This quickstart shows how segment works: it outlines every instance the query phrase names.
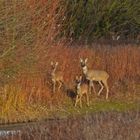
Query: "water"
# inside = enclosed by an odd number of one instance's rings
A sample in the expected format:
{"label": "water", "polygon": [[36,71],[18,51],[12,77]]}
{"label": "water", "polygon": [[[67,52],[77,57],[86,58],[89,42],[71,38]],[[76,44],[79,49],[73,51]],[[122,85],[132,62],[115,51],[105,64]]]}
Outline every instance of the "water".
{"label": "water", "polygon": [[96,139],[101,140],[117,140],[132,139],[139,140],[140,138],[140,112],[133,111],[127,112],[116,112],[110,111],[112,112],[100,112],[91,114],[87,114],[80,116],[72,116],[68,118],[62,119],[57,119],[47,120],[43,122],[37,122],[31,123],[21,124],[6,126],[0,126],[0,140],[60,140],[92,140]]}

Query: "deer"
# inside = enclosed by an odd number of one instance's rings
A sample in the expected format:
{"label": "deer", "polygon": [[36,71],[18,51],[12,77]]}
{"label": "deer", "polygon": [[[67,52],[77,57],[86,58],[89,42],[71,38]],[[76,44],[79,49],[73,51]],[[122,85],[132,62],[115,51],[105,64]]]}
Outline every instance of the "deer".
{"label": "deer", "polygon": [[88,84],[84,83],[82,83],[82,76],[78,77],[77,75],[76,78],[76,94],[75,107],[76,107],[78,102],[80,102],[80,106],[82,109],[82,98],[85,94],[86,96],[87,105],[89,106],[89,95],[88,90],[89,92],[89,88]]}
{"label": "deer", "polygon": [[51,73],[51,79],[53,86],[53,93],[57,92],[56,91],[56,84],[58,83],[59,84],[58,89],[59,91],[60,89],[61,88],[63,83],[64,83],[63,77],[63,73],[60,71],[56,71],[56,70],[58,66],[58,62],[55,62],[51,61],[52,70]]}
{"label": "deer", "polygon": [[[93,86],[95,93],[99,96],[100,96],[101,93],[104,87],[106,88],[106,99],[108,99],[108,97],[109,89],[107,81],[109,77],[109,75],[106,71],[102,70],[98,70],[88,69],[87,64],[88,58],[87,58],[84,60],[80,58],[80,62],[82,69],[83,74],[85,77],[87,81],[88,79],[89,83],[89,92],[91,95],[91,89]],[[98,93],[98,94],[96,92],[93,84],[93,81],[97,81],[100,85],[101,87]]]}
{"label": "deer", "polygon": [[120,39],[120,35],[117,31],[117,33],[113,32],[110,32],[110,34],[112,38],[113,41],[118,41]]}

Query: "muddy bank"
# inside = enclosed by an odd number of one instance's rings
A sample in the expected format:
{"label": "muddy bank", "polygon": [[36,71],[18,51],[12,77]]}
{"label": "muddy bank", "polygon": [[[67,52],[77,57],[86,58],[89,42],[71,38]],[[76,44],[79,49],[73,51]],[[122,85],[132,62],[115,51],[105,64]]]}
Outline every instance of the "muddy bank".
{"label": "muddy bank", "polygon": [[13,127],[11,126],[6,128],[6,127],[2,129],[2,127],[0,128],[0,132],[8,131],[9,132],[5,135],[1,135],[0,140],[12,140],[10,139],[19,140],[113,140],[139,140],[140,138],[140,111],[133,111],[129,112],[122,113],[114,112],[100,112],[92,114],[87,114],[80,116],[73,116],[69,118],[65,119],[53,119],[47,120],[43,122],[34,123],[30,123],[17,125]]}

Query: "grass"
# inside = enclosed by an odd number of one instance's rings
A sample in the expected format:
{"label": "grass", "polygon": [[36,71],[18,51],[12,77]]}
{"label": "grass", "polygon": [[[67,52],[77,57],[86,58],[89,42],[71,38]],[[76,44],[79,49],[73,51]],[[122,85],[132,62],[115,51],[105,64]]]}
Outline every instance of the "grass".
{"label": "grass", "polygon": [[135,111],[140,110],[140,104],[136,102],[120,101],[119,100],[113,101],[114,100],[107,101],[103,100],[105,101],[93,101],[91,102],[89,107],[85,104],[84,103],[81,109],[79,106],[75,107],[74,106],[72,103],[73,102],[68,102],[63,106],[55,108],[52,112],[51,110],[49,117],[55,118],[55,117],[59,118],[63,118],[77,115],[81,115],[94,113],[101,112],[109,112],[114,111],[118,112]]}
{"label": "grass", "polygon": [[[138,102],[140,101],[140,97],[139,92],[140,92],[139,77],[140,71],[138,63],[139,61],[139,48],[135,46],[125,45],[125,47],[120,46],[112,47],[108,47],[105,45],[99,45],[93,44],[90,48],[75,47],[66,47],[62,45],[58,46],[54,46],[48,49],[48,54],[46,58],[44,53],[40,56],[39,61],[34,68],[29,71],[28,73],[26,68],[19,72],[19,76],[15,77],[14,81],[10,83],[4,84],[1,90],[0,103],[0,124],[15,123],[25,122],[32,121],[38,121],[43,120],[49,118],[64,118],[69,116],[105,111],[113,111],[124,112],[128,110],[135,110],[140,109]],[[110,74],[109,80],[109,84],[110,92],[108,101],[105,100],[105,96],[104,91],[100,98],[93,94],[90,98],[90,108],[83,104],[83,108],[74,107],[74,100],[67,96],[67,90],[73,91],[75,82],[74,80],[76,75],[82,73],[79,64],[79,58],[81,57],[85,58],[88,57],[89,59],[88,65],[90,68],[101,69],[105,70]],[[59,62],[58,70],[62,71],[65,80],[64,87],[61,91],[54,94],[52,92],[52,86],[50,78],[50,64],[51,60]],[[99,90],[99,85],[95,83],[96,90]]]}
{"label": "grass", "polygon": [[[140,109],[139,96],[139,85],[135,85],[135,94],[131,91],[131,94],[127,94],[130,92],[129,87],[128,89],[124,86],[117,88],[116,93],[115,95],[110,95],[108,100],[105,100],[105,96],[103,93],[99,98],[94,94],[90,95],[90,106],[88,107],[83,98],[83,107],[81,108],[78,106],[74,108],[74,100],[65,94],[65,92],[58,92],[52,96],[51,91],[47,94],[43,96],[39,96],[33,92],[31,95],[26,91],[25,93],[25,88],[20,88],[22,87],[12,84],[4,87],[4,91],[0,97],[0,122],[2,130],[8,128],[8,130],[15,130],[15,134],[10,133],[10,134],[6,136],[6,140],[13,139],[21,139],[25,140],[32,139],[38,140],[45,139],[68,139],[68,140],[81,138],[83,140],[87,139],[89,140],[95,138],[100,140],[104,139],[105,140],[115,137],[114,139],[118,140],[129,139],[137,139],[139,136],[139,113]],[[3,129],[3,124],[7,124]],[[5,137],[0,137],[0,139],[5,139]],[[26,121],[26,125],[21,123],[25,123]],[[34,122],[32,123],[27,123],[28,122]],[[38,88],[38,92],[40,91]]]}
{"label": "grass", "polygon": [[34,123],[32,123],[20,126],[20,125],[16,127],[14,125],[14,130],[18,130],[20,132],[14,135],[10,134],[5,138],[8,140],[13,138],[16,139],[28,140],[33,139],[37,140],[48,139],[65,139],[69,140],[74,139],[79,139],[83,140],[87,139],[90,140],[94,139],[103,140],[101,139],[107,140],[111,139],[118,140],[130,139],[139,140],[139,126],[140,116],[139,118],[140,112],[138,111],[129,111],[121,112],[111,111],[107,112],[103,111],[102,112],[98,112],[90,114],[89,113],[85,115],[72,116],[65,119],[50,119],[44,122]]}
{"label": "grass", "polygon": [[[99,98],[98,96],[98,98],[94,95],[90,95],[90,106],[88,107],[83,98],[83,104],[82,108],[78,107],[80,106],[74,107],[74,98],[73,100],[69,97],[65,95],[62,93],[58,93],[50,98],[50,103],[46,102],[46,103],[39,101],[34,102],[30,103],[26,98],[26,94],[24,93],[25,94],[17,93],[22,90],[17,90],[6,87],[8,93],[7,97],[1,97],[0,104],[1,104],[0,121],[1,124],[14,123],[18,123],[32,121],[39,121],[48,119],[63,118],[80,115],[89,114],[100,112],[109,112],[113,111],[122,112],[131,111],[129,110],[135,111],[140,110],[140,105],[137,100],[136,102],[133,97],[129,98],[115,99],[111,96],[109,100],[105,100],[103,95]],[[58,100],[63,97],[62,101]],[[5,98],[7,100],[2,100]],[[54,101],[55,103],[52,102]]]}

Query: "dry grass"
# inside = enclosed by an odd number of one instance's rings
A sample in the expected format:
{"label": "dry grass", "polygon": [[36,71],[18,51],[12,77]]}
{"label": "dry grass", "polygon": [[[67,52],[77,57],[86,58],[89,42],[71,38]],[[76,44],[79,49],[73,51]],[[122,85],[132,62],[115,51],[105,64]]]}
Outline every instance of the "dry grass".
{"label": "dry grass", "polygon": [[[90,68],[106,70],[110,76],[109,81],[110,93],[109,97],[111,101],[121,101],[136,102],[140,100],[139,92],[140,90],[139,79],[140,81],[140,51],[139,47],[130,45],[109,47],[110,46],[94,44],[89,48],[83,47],[82,45],[78,45],[70,46],[66,44],[60,44],[50,47],[47,52],[38,53],[39,57],[38,61],[35,65],[34,70],[30,69],[30,72],[27,72],[27,68],[23,69],[13,84],[9,84],[4,86],[1,91],[2,93],[0,98],[1,118],[1,123],[21,122],[29,120],[41,120],[44,116],[48,116],[53,113],[54,114],[61,109],[67,111],[66,106],[72,106],[71,99],[67,95],[67,91],[74,91],[74,86],[75,82],[74,80],[76,75],[82,73],[79,62],[79,57],[88,57],[89,59],[88,65]],[[64,73],[64,78],[65,82],[63,87],[60,92],[58,92],[55,94],[52,93],[52,84],[50,78],[50,63],[53,59],[53,61],[58,61],[59,63],[58,69]],[[99,100],[105,100],[105,94],[103,93],[100,98],[93,94],[93,99],[92,97],[91,102],[95,102]],[[99,89],[99,85],[95,83],[96,89]]]}
{"label": "dry grass", "polygon": [[[50,95],[52,91],[52,87],[50,77],[50,69],[51,71],[50,62],[53,61],[57,61],[59,62],[58,69],[59,70],[63,72],[65,83],[65,88],[73,88],[75,83],[74,80],[76,75],[78,74],[82,74],[82,73],[79,62],[79,58],[82,57],[86,58],[87,56],[89,59],[88,66],[90,67],[88,68],[106,70],[109,74],[110,76],[109,81],[109,85],[111,90],[111,94],[115,92],[118,89],[115,89],[119,84],[126,87],[128,91],[129,86],[130,87],[135,90],[135,83],[138,83],[140,79],[140,57],[139,55],[140,51],[139,47],[135,46],[130,46],[130,45],[110,47],[103,45],[94,45],[93,44],[91,48],[86,48],[82,46],[71,46],[61,44],[61,45],[52,46],[52,47],[47,50],[47,54],[46,52],[39,54],[38,53],[39,57],[38,62],[35,70],[30,73],[25,72],[27,73],[21,74],[18,78],[18,82],[24,87],[22,88],[26,90],[29,92],[30,96],[35,96],[38,98],[42,98],[44,96],[50,96]],[[37,93],[34,93],[34,89],[35,91]]]}
{"label": "dry grass", "polygon": [[0,123],[2,124],[13,123],[22,122],[26,122],[30,120],[39,120],[43,115],[45,116],[47,112],[43,108],[43,106],[36,104],[29,104],[28,99],[27,93],[23,90],[22,90],[20,86],[18,88],[18,85],[5,85],[3,92],[2,94],[1,92],[0,103],[1,105],[0,110],[1,108],[0,117]]}
{"label": "dry grass", "polygon": [[88,64],[90,68],[95,69],[101,69],[105,70],[109,73],[111,82],[114,81],[123,80],[133,78],[131,79],[139,78],[140,74],[140,57],[139,55],[140,51],[139,47],[135,46],[127,45],[119,45],[114,47],[112,46],[110,47],[106,45],[102,45],[94,44],[89,48],[85,48],[85,47],[81,49],[82,45],[68,47],[63,45],[61,46],[55,46],[49,49],[48,51],[48,55],[44,60],[42,56],[40,68],[44,61],[44,65],[46,65],[46,69],[47,71],[47,66],[49,67],[50,60],[54,60],[59,62],[60,64],[60,68],[65,74],[65,79],[67,79],[67,81],[72,81],[73,77],[78,73],[80,73],[81,69],[80,70],[79,58],[82,57],[86,57],[90,58]]}
{"label": "dry grass", "polygon": [[[62,71],[64,74],[64,78],[66,87],[73,87],[75,76],[82,73],[79,61],[80,56],[85,58],[88,57],[88,64],[89,68],[93,69],[97,69],[106,70],[109,74],[110,75],[109,82],[110,87],[112,90],[114,86],[119,83],[128,85],[130,81],[130,86],[135,84],[131,84],[137,82],[139,82],[140,78],[140,55],[139,57],[140,50],[138,46],[133,45],[126,45],[110,46],[104,45],[94,44],[89,48],[87,48],[81,45],[76,45],[70,46],[66,44],[59,44],[51,47],[52,48],[47,49],[47,52],[43,52],[43,50],[37,55],[39,56],[38,61],[36,68],[36,72],[33,71],[33,77],[30,75],[34,80],[33,81],[37,84],[35,85],[40,85],[46,87],[48,83],[49,85],[50,86],[50,76],[49,78],[50,70],[50,62],[53,61],[58,61],[59,63],[58,70]],[[20,78],[18,79],[23,79],[21,74]],[[32,83],[32,81],[31,81],[27,84]],[[50,87],[49,86],[48,92],[51,92],[49,91]],[[112,92],[114,92],[113,89]]]}

